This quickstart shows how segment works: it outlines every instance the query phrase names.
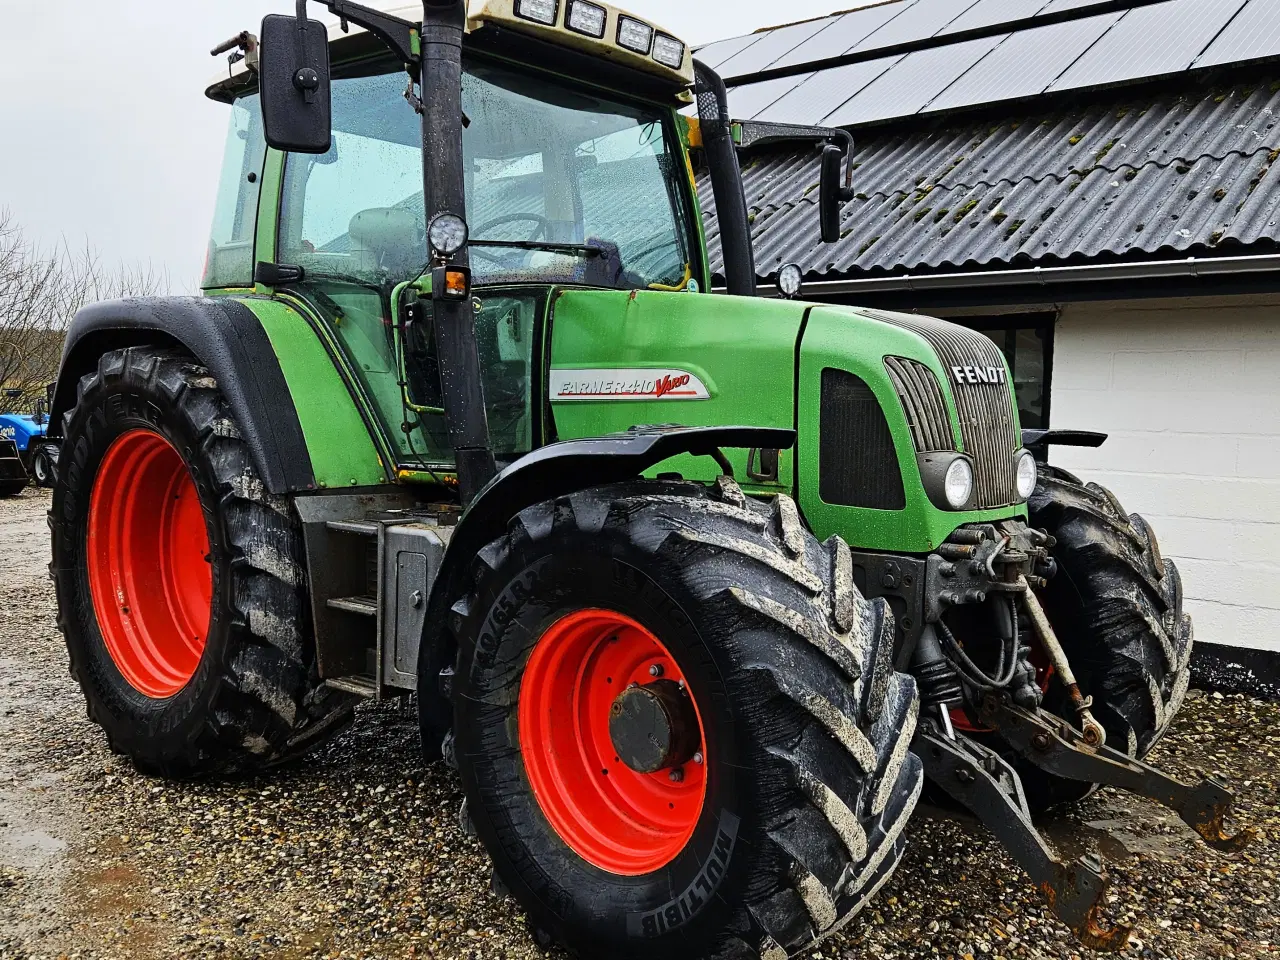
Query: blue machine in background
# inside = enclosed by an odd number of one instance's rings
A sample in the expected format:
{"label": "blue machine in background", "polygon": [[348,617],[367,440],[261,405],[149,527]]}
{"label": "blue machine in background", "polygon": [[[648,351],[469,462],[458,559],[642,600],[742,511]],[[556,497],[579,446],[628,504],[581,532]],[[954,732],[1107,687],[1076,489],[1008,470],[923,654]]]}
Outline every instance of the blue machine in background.
{"label": "blue machine in background", "polygon": [[[0,447],[0,459],[11,460],[15,454],[21,464],[24,474],[41,487],[51,487],[54,481],[59,452],[59,446],[47,437],[49,421],[46,398],[37,399],[33,414],[0,414]],[[13,489],[19,478],[15,476],[0,476],[0,482],[8,492],[0,489],[0,495],[16,495],[22,488]],[[9,399],[20,399],[22,395],[20,391],[8,391]],[[14,474],[12,464],[0,474]]]}

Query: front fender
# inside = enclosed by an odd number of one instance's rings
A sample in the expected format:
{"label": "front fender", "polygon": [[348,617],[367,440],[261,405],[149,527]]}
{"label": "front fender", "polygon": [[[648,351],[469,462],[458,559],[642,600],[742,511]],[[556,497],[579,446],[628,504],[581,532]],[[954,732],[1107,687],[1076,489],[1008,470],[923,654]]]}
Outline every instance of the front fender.
{"label": "front fender", "polygon": [[439,671],[451,663],[452,646],[447,629],[450,608],[469,588],[470,565],[480,549],[504,534],[513,517],[530,506],[583,490],[631,480],[670,458],[683,454],[710,456],[721,448],[792,449],[796,439],[795,430],[757,427],[652,427],[602,437],[561,442],[543,447],[509,466],[484,489],[466,511],[452,537],[429,601],[418,665],[418,689],[424,740],[442,738],[451,725],[451,705],[438,692]]}

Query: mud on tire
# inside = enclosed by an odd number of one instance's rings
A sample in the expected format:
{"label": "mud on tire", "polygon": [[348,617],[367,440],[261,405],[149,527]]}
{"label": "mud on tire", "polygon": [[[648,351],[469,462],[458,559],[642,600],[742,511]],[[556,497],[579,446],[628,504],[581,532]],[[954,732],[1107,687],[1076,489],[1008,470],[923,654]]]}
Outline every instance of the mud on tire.
{"label": "mud on tire", "polygon": [[[748,499],[731,480],[722,479],[716,489],[680,482],[639,482],[582,492],[525,510],[475,561],[474,592],[454,607],[453,625],[460,647],[454,682],[456,755],[467,798],[465,813],[495,860],[498,888],[510,890],[527,912],[539,943],[560,942],[583,957],[778,958],[793,956],[839,928],[861,909],[895,870],[903,848],[902,830],[915,805],[923,779],[919,760],[908,752],[919,710],[915,682],[892,669],[893,616],[882,602],[866,603],[854,585],[848,547],[836,537],[822,545],[801,524],[794,502],[784,497],[767,504]],[[683,673],[704,725],[708,787],[692,836],[671,862],[642,876],[618,876],[581,859],[552,828],[529,783],[517,728],[524,670],[545,629],[578,610],[616,610],[647,627],[670,650]]]}
{"label": "mud on tire", "polygon": [[[104,354],[96,370],[80,380],[76,405],[67,413],[49,523],[53,534],[53,575],[59,602],[59,623],[68,647],[71,671],[83,689],[90,718],[103,728],[113,750],[128,755],[143,771],[172,778],[236,771],[284,762],[321,743],[348,722],[354,705],[350,697],[327,690],[318,679],[310,634],[301,528],[289,500],[268,494],[257,476],[230,411],[208,371],[184,353],[168,348],[135,347]],[[91,497],[98,470],[114,440],[137,429],[155,432],[181,453],[198,493],[208,535],[213,583],[212,611],[206,644],[192,678],[181,690],[164,699],[146,696],[126,680],[107,649],[96,616],[86,568],[87,532]]]}
{"label": "mud on tire", "polygon": [[[1114,494],[1097,484],[1086,484],[1061,468],[1041,467],[1041,480],[1030,502],[1032,525],[1047,529],[1058,541],[1052,552],[1060,570],[1043,594],[1044,606],[1077,675],[1083,693],[1094,700],[1093,714],[1107,731],[1108,745],[1137,758],[1146,757],[1166,732],[1180,709],[1190,681],[1193,629],[1190,616],[1183,612],[1183,588],[1175,563],[1162,557],[1155,535],[1141,515],[1127,515]],[[1020,770],[1032,805],[1040,809],[1081,798],[1092,789],[1091,785],[1062,780],[1022,764]],[[1053,683],[1045,707],[1074,720],[1059,684]]]}

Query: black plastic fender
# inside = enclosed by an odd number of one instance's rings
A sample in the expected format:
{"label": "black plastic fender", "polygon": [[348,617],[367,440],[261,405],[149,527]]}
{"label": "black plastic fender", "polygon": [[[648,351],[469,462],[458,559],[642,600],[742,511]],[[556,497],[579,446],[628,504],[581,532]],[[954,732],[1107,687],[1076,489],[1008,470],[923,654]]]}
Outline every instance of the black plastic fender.
{"label": "black plastic fender", "polygon": [[288,386],[271,343],[256,316],[246,305],[234,298],[152,297],[100,302],[79,310],[68,331],[51,411],[49,436],[62,437],[62,416],[75,404],[80,378],[95,369],[103,353],[124,347],[146,344],[182,346],[208,368],[231,407],[257,471],[271,493],[279,495],[315,489],[313,466]]}
{"label": "black plastic fender", "polygon": [[668,459],[684,453],[715,457],[722,448],[792,449],[797,435],[793,429],[753,427],[637,427],[628,433],[556,443],[543,447],[510,465],[483,489],[463,515],[452,537],[430,596],[418,663],[418,692],[425,751],[433,757],[451,724],[452,707],[439,688],[440,671],[452,663],[452,648],[448,628],[449,609],[468,589],[471,563],[481,549],[504,533],[512,518],[528,507],[567,494],[633,479]]}

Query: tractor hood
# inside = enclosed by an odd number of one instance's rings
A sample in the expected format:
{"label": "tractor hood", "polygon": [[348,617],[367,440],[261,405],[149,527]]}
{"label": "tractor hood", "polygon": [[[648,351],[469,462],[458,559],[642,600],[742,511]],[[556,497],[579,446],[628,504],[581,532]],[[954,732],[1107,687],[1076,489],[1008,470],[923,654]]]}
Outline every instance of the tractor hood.
{"label": "tractor hood", "polygon": [[47,428],[47,420],[38,423],[33,417],[27,415],[3,414],[0,418],[0,440],[12,441],[20,452],[25,452],[33,439],[44,436]]}
{"label": "tractor hood", "polygon": [[[726,451],[740,481],[760,493],[797,491],[807,517],[819,532],[846,529],[855,510],[866,547],[928,552],[961,524],[1026,514],[1013,482],[1020,435],[1006,361],[992,340],[956,325],[919,316],[781,300],[641,291],[561,290],[552,295],[552,349],[547,396],[558,438],[574,439],[626,431],[638,425],[749,426],[797,429],[797,449],[782,452],[775,472],[748,451]],[[973,460],[976,493],[969,510],[941,509],[926,493],[920,458],[936,454]],[[683,456],[656,471],[678,473],[690,479],[713,480],[719,468],[712,462]]]}

